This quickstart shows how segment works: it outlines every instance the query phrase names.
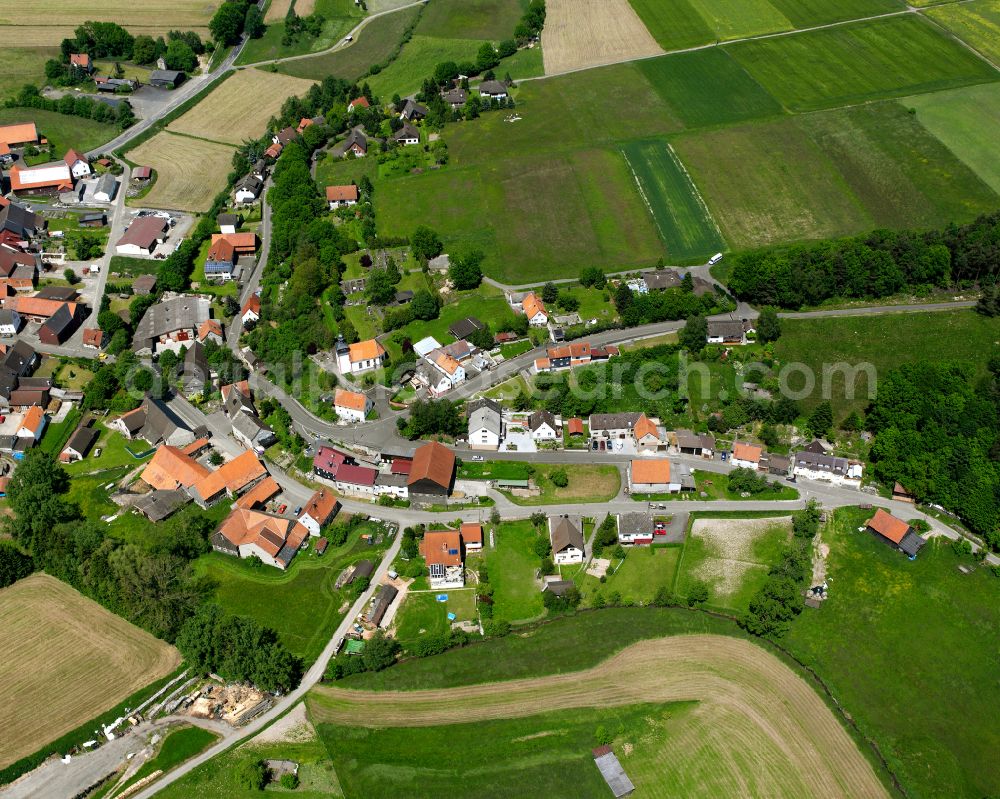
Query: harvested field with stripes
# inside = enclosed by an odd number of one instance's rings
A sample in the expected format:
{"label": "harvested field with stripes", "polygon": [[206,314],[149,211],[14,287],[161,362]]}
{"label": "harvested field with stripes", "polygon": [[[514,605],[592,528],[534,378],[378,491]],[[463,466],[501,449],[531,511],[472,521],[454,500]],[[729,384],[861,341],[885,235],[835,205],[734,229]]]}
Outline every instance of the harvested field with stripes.
{"label": "harvested field with stripes", "polygon": [[626,0],[548,0],[546,7],[546,19],[542,39],[545,74],[555,74],[659,54],[663,51]]}
{"label": "harvested field with stripes", "polygon": [[[689,736],[684,752],[711,751],[703,782],[701,795],[751,796],[763,786],[771,796],[886,797],[888,793],[866,757],[814,689],[779,659],[749,641],[724,636],[686,635],[637,642],[590,670],[543,677],[437,690],[362,692],[322,685],[310,694],[310,716],[314,723],[348,724],[369,727],[415,727],[527,717],[558,710],[611,707],[697,700],[696,723],[679,734]],[[665,782],[686,769],[686,757],[665,759],[657,778]],[[673,795],[665,785],[650,785],[650,796]]]}
{"label": "harvested field with stripes", "polygon": [[177,650],[107,610],[55,578],[38,573],[0,591],[0,651],[5,652],[0,664],[0,767],[5,767],[111,708],[143,687],[172,672],[181,661]]}
{"label": "harvested field with stripes", "polygon": [[262,134],[270,118],[277,114],[286,98],[293,95],[303,95],[314,81],[253,69],[244,69],[224,81],[194,107],[167,126],[169,131],[235,145],[249,138],[256,138]]}
{"label": "harvested field with stripes", "polygon": [[142,198],[141,204],[146,207],[202,212],[209,210],[215,195],[225,183],[232,166],[234,146],[162,132],[127,153],[129,159],[135,163],[151,166],[157,171],[158,179],[148,194]]}

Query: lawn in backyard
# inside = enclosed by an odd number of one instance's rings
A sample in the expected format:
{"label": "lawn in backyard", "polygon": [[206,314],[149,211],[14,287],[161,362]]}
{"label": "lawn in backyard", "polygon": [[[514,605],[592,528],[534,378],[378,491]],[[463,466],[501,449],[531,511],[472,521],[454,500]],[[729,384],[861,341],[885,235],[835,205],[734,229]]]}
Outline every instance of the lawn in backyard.
{"label": "lawn in backyard", "polygon": [[665,140],[648,140],[629,143],[623,146],[622,151],[634,177],[672,262],[710,256],[725,247],[718,229],[707,208],[670,145]]}
{"label": "lawn in backyard", "polygon": [[675,591],[682,596],[687,595],[694,584],[700,580],[708,586],[708,604],[721,609],[738,612],[746,611],[753,594],[765,583],[769,567],[778,562],[782,551],[791,538],[791,517],[713,518],[711,514],[702,513],[692,517],[677,575]]}
{"label": "lawn in backyard", "polygon": [[[411,646],[425,636],[439,636],[447,633],[450,628],[450,622],[447,617],[448,613],[454,613],[457,621],[469,621],[475,619],[475,588],[466,588],[412,593],[408,593],[402,607],[398,610],[394,620],[395,636],[405,648]],[[447,602],[437,602],[438,594],[446,594],[448,598]]]}
{"label": "lawn in backyard", "polygon": [[[58,46],[48,47],[16,47],[9,39],[0,59],[0,71],[5,79],[0,86],[0,100],[5,100],[18,94],[23,86],[27,84],[39,85],[45,81],[45,64],[49,59],[61,57]],[[37,113],[34,108],[31,113]],[[53,46],[58,43],[53,41]]]}
{"label": "lawn in backyard", "polygon": [[52,147],[52,160],[60,162],[67,149],[73,148],[81,152],[92,150],[113,139],[119,132],[114,125],[98,122],[88,119],[35,108],[0,108],[0,125],[14,124],[31,121],[35,122],[39,135],[48,139]]}
{"label": "lawn in backyard", "polygon": [[[595,595],[600,594],[606,601],[614,592],[620,595],[622,603],[630,604],[639,603],[648,604],[660,588],[673,589],[677,570],[683,548],[680,544],[670,546],[630,547],[623,560],[611,558],[612,562],[607,572],[605,582],[601,583],[598,578],[583,571],[574,576],[585,606],[593,606]],[[606,550],[602,557],[609,558],[611,553]]]}
{"label": "lawn in backyard", "polygon": [[[834,408],[834,418],[839,421],[852,410],[862,412],[869,402],[869,391],[877,391],[877,377],[904,363],[919,361],[966,361],[980,376],[986,372],[987,355],[1000,339],[1000,319],[982,317],[970,309],[949,312],[889,314],[876,317],[861,317],[782,320],[783,334],[775,346],[775,356],[782,363],[800,363],[813,372],[816,383],[815,391],[800,402],[806,413],[828,396]],[[852,397],[845,387],[845,377],[851,373],[838,370],[828,370],[828,377],[824,378],[824,364],[872,365],[875,385],[869,386],[864,371],[858,369]],[[794,391],[802,387],[794,378],[790,383]],[[897,347],[899,340],[908,342],[905,348]]]}
{"label": "lawn in backyard", "polygon": [[[576,503],[605,503],[617,496],[620,486],[620,474],[617,467],[608,465],[578,464],[563,465],[536,463],[533,479],[541,491],[537,496],[523,497],[504,492],[515,504],[531,506]],[[551,474],[563,469],[568,477],[568,486],[558,487],[552,482]]]}
{"label": "lawn in backyard", "polygon": [[153,259],[148,259],[125,256],[113,255],[110,264],[110,270],[112,275],[117,274],[125,276],[138,276],[144,274],[155,274],[159,267],[160,262]]}
{"label": "lawn in backyard", "polygon": [[637,68],[674,112],[689,127],[702,127],[782,114],[782,106],[723,48],[713,48],[686,53],[681,53],[637,62]]}
{"label": "lawn in backyard", "polygon": [[806,111],[996,80],[996,70],[960,44],[941,32],[934,24],[915,15],[906,15],[807,32],[795,35],[743,42],[729,46],[730,53],[788,110]]}
{"label": "lawn in backyard", "polygon": [[[959,565],[973,566],[972,558],[955,556],[946,540],[934,537],[913,562],[858,528],[873,512],[846,507],[835,512],[832,523],[822,530],[823,542],[831,548],[827,563],[831,594],[818,610],[805,609],[783,642],[796,657],[818,672],[866,736],[873,737],[909,795],[978,798],[1000,793],[1000,770],[990,766],[1000,743],[1000,732],[994,710],[1000,700],[1000,684],[996,679],[997,642],[1000,638],[1000,581],[984,565],[965,575],[957,569]],[[900,663],[914,679],[899,679]]]}
{"label": "lawn in backyard", "polygon": [[1000,159],[998,155],[996,132],[1000,127],[1000,84],[990,83],[910,97],[900,101],[906,107],[916,109],[916,119],[996,192],[1000,193]]}
{"label": "lawn in backyard", "polygon": [[279,62],[278,67],[279,72],[298,77],[319,80],[328,75],[348,80],[359,78],[374,64],[382,64],[390,58],[400,44],[405,30],[417,19],[421,12],[421,6],[416,6],[374,18],[360,30],[352,44],[332,52],[308,58]]}
{"label": "lawn in backyard", "polygon": [[82,412],[74,407],[61,422],[50,422],[44,431],[40,446],[42,450],[57,458],[82,418]]}
{"label": "lawn in backyard", "polygon": [[521,0],[437,0],[425,9],[416,30],[417,35],[433,37],[486,40],[494,42],[511,38],[523,12]]}
{"label": "lawn in backyard", "polygon": [[[98,438],[93,445],[87,457],[80,461],[65,465],[64,468],[73,476],[80,475],[99,470],[108,470],[119,467],[137,467],[150,457],[136,458],[134,454],[143,454],[151,448],[143,441],[130,441],[98,421],[94,426],[99,432]],[[101,455],[96,455],[97,449],[101,449]]]}
{"label": "lawn in backyard", "polygon": [[335,590],[334,584],[345,565],[364,559],[377,560],[381,552],[360,540],[361,533],[373,532],[374,528],[362,525],[352,531],[346,543],[336,549],[331,548],[322,556],[316,556],[312,548],[299,553],[285,572],[265,565],[254,566],[244,561],[213,552],[202,557],[196,564],[197,571],[216,582],[215,600],[230,613],[249,616],[266,626],[273,628],[290,651],[309,664],[318,656],[341,620],[344,612],[342,606],[354,601],[349,589]]}
{"label": "lawn in backyard", "polygon": [[533,547],[535,540],[548,533],[535,528],[528,520],[502,523],[495,536],[496,546],[485,550],[485,560],[488,570],[490,583],[494,590],[494,618],[514,622],[529,621],[542,615],[544,611],[540,585],[535,575],[540,565],[540,559]]}
{"label": "lawn in backyard", "polygon": [[972,2],[947,4],[928,9],[925,13],[930,18],[941,24],[995,63],[1000,62],[1000,2],[996,0],[972,0]]}
{"label": "lawn in backyard", "polygon": [[[471,796],[510,797],[597,797],[609,793],[591,755],[597,727],[611,729],[617,746],[634,741],[637,749],[627,762],[646,760],[651,767],[670,744],[667,729],[674,730],[688,714],[690,705],[636,705],[564,710],[510,719],[457,723],[453,725],[409,727],[395,725],[381,729],[321,723],[317,727],[333,761],[346,796],[399,796],[414,797]],[[653,788],[647,780],[643,787]]]}

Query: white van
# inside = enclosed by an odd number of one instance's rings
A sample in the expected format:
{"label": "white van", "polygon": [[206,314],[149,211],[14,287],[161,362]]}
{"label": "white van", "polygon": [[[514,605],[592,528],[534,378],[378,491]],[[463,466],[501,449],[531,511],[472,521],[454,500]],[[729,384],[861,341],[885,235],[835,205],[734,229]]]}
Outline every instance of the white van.
{"label": "white van", "polygon": [[717,253],[711,257],[708,261],[708,265],[714,265],[723,259],[723,253]]}

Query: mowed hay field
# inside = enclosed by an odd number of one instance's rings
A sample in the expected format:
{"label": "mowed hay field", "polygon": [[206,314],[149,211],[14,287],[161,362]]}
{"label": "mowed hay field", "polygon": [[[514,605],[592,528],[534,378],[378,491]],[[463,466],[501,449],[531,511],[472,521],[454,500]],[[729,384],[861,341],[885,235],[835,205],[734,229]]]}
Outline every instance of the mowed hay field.
{"label": "mowed hay field", "polygon": [[521,0],[435,0],[426,6],[416,30],[416,34],[434,37],[488,40],[495,42],[510,38],[523,12]]}
{"label": "mowed hay field", "polygon": [[153,167],[158,172],[158,178],[152,189],[142,200],[143,206],[199,212],[207,211],[211,206],[212,200],[223,185],[232,167],[233,146],[177,135],[164,131],[128,152],[129,159],[135,163]]}
{"label": "mowed hay field", "polygon": [[658,54],[663,51],[626,0],[549,0],[546,4],[546,18],[542,36],[544,67],[547,75]]}
{"label": "mowed hay field", "polygon": [[287,97],[304,94],[314,82],[295,77],[253,69],[243,69],[224,81],[190,110],[168,125],[166,130],[230,144],[240,144],[246,139],[258,137],[263,133],[270,118],[276,114]]}
{"label": "mowed hay field", "polygon": [[701,256],[709,257],[724,246],[721,236],[707,208],[669,144],[662,140],[632,142],[623,148],[623,154],[633,174],[641,194],[649,209],[669,256],[681,260]]}
{"label": "mowed hay field", "polygon": [[919,122],[946,146],[996,192],[1000,193],[1000,143],[997,138],[997,132],[1000,128],[1000,84],[993,83],[907,98],[902,103],[916,110]]}
{"label": "mowed hay field", "polygon": [[974,0],[968,3],[945,5],[939,8],[931,8],[926,11],[926,15],[946,27],[996,64],[1000,64],[1000,0]]}
{"label": "mowed hay field", "polygon": [[[429,727],[454,724],[455,720],[478,724],[528,718],[538,714],[582,708],[608,709],[645,703],[698,702],[687,722],[682,718],[668,734],[631,742],[637,769],[632,775],[644,796],[768,796],[883,797],[889,795],[871,765],[814,689],[780,660],[748,640],[710,635],[684,635],[635,643],[591,669],[549,676],[438,690],[370,692],[323,686],[310,693],[310,715],[314,723],[382,728]],[[573,795],[573,771],[568,771],[561,792],[544,794],[534,791],[530,782],[502,785],[502,774],[494,777],[503,796]],[[475,777],[482,763],[455,755],[446,766]],[[538,725],[531,753],[544,756],[546,725]],[[632,762],[620,747],[627,771]],[[336,742],[330,739],[330,751],[336,759]],[[435,795],[427,787],[418,795]],[[602,724],[600,712],[593,719]]]}
{"label": "mowed hay field", "polygon": [[177,650],[108,611],[59,580],[39,573],[0,591],[0,651],[5,652],[0,664],[0,767],[7,766],[84,723],[149,684],[172,672],[181,661]]}

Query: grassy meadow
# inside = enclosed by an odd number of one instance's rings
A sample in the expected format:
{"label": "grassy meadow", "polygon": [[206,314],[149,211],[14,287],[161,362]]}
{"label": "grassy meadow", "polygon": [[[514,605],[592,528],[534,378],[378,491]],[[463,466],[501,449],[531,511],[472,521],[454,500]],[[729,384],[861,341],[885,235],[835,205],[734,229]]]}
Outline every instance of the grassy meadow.
{"label": "grassy meadow", "polygon": [[526,621],[535,619],[544,613],[540,585],[534,576],[541,562],[533,549],[533,544],[537,537],[545,534],[537,531],[529,521],[505,522],[496,534],[496,547],[484,549],[485,559],[494,593],[494,617],[512,622]]}
{"label": "grassy meadow", "polygon": [[113,125],[41,109],[29,108],[0,108],[0,125],[13,124],[34,121],[40,135],[48,138],[52,145],[52,160],[61,160],[66,150],[71,148],[84,152],[97,148],[114,138],[119,131]]}
{"label": "grassy meadow", "polygon": [[523,12],[522,0],[436,0],[427,6],[416,29],[417,35],[442,38],[488,40],[494,42],[510,38]]}
{"label": "grassy meadow", "polygon": [[1000,62],[1000,2],[996,0],[973,0],[968,3],[951,3],[927,9],[926,15],[952,32],[995,64]]}
{"label": "grassy meadow", "polygon": [[858,529],[872,513],[848,507],[837,511],[833,523],[823,530],[823,541],[832,548],[828,561],[830,597],[819,610],[806,610],[794,623],[785,644],[793,654],[821,675],[866,735],[874,739],[911,796],[979,798],[1000,793],[1000,773],[989,764],[1000,742],[1000,731],[993,710],[1000,698],[996,674],[997,641],[1000,636],[1000,581],[983,566],[968,575],[957,570],[960,564],[972,565],[971,558],[959,559],[945,540],[933,539],[913,562]]}
{"label": "grassy meadow", "polygon": [[[626,550],[626,557],[620,561],[614,557],[603,584],[598,578],[580,571],[573,578],[579,588],[585,605],[592,606],[595,596],[599,594],[606,600],[614,593],[619,594],[623,603],[649,603],[660,588],[673,589],[683,550],[682,546],[633,547]],[[609,552],[605,551],[602,557],[609,558]]]}

